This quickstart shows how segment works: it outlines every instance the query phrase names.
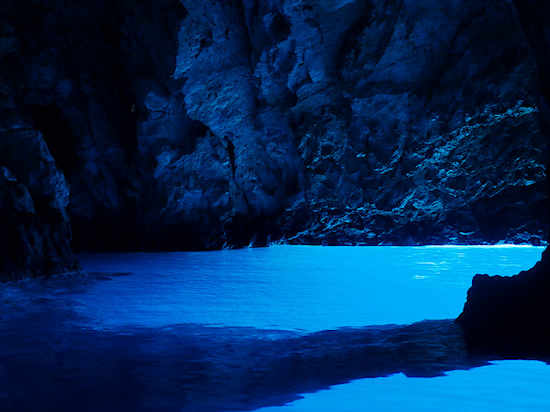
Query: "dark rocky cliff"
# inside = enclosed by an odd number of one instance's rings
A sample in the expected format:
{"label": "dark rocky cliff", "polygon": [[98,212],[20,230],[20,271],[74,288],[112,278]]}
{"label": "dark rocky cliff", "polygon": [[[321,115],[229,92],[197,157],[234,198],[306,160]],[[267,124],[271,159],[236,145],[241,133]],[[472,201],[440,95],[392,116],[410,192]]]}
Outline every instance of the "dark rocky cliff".
{"label": "dark rocky cliff", "polygon": [[536,62],[539,51],[530,47],[513,4],[505,1],[369,0],[188,1],[170,0],[71,1],[4,0],[0,8],[0,193],[5,249],[1,273],[47,273],[74,267],[70,243],[78,250],[175,249],[206,249],[264,243],[281,239],[294,243],[371,244],[473,243],[505,241],[540,242],[546,230],[545,162],[548,146],[541,124]]}
{"label": "dark rocky cliff", "polygon": [[[506,277],[482,275],[475,276],[462,313],[457,320],[462,327],[470,350],[479,353],[504,356],[514,358],[540,358],[547,359],[550,355],[550,327],[548,320],[550,313],[550,249],[546,249],[541,260],[536,266],[513,277]],[[521,23],[535,53],[537,63],[540,86],[537,95],[541,112],[541,127],[546,136],[550,136],[550,39],[549,35],[550,23],[547,18],[550,12],[550,3],[540,0],[517,0],[515,4],[519,13]],[[550,213],[550,208],[545,208],[545,212]]]}

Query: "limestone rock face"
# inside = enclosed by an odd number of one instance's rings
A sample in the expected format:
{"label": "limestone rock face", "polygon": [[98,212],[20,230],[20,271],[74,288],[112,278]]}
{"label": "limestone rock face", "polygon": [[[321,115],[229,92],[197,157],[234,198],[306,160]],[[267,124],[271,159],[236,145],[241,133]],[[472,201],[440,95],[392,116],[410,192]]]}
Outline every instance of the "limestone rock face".
{"label": "limestone rock face", "polygon": [[[305,168],[305,202],[293,205],[291,211],[304,206],[308,217],[302,231],[293,237],[296,241],[338,243],[476,243],[488,241],[528,239],[539,227],[524,213],[536,215],[543,209],[546,141],[539,129],[534,60],[511,7],[502,2],[379,1],[360,11],[353,2],[342,3],[337,12],[326,10],[327,23],[318,30],[328,39],[338,38],[329,24],[338,21],[336,28],[347,26],[334,53],[322,63],[309,63],[309,53],[327,54],[329,49],[320,39],[317,47],[304,44],[296,48],[306,50],[302,66],[316,74],[297,89],[298,101],[293,111],[299,151]],[[340,20],[332,16],[340,12]]]}
{"label": "limestone rock face", "polygon": [[[488,353],[515,358],[542,358],[547,359],[550,354],[550,329],[548,325],[550,310],[548,297],[550,293],[550,250],[546,249],[540,262],[533,268],[511,277],[480,275],[475,276],[462,313],[456,321],[463,327],[470,351],[484,354]],[[540,86],[534,96],[538,101],[541,114],[541,129],[546,136],[550,136],[550,78],[548,70],[550,66],[550,40],[547,35],[550,25],[545,17],[550,13],[550,4],[541,0],[518,1],[514,2],[518,10],[519,18],[534,52],[538,68]],[[541,209],[541,213],[548,213],[550,209],[546,207]]]}
{"label": "limestone rock face", "polygon": [[[548,144],[539,121],[541,111],[536,63],[540,52],[530,47],[513,3],[494,0],[439,1],[435,0],[243,0],[71,1],[5,0],[0,8],[0,118],[12,129],[14,118],[42,140],[67,184],[66,216],[71,220],[74,247],[79,250],[206,249],[281,241],[293,243],[360,244],[488,243],[501,241],[540,242],[546,229],[545,164]],[[26,154],[0,155],[1,164],[34,196],[30,187],[12,166]]]}

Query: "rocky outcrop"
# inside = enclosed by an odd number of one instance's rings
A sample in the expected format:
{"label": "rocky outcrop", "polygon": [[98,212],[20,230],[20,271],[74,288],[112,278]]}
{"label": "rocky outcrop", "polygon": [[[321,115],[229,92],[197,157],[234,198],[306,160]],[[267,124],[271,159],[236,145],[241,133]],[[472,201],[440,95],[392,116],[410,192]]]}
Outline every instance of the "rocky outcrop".
{"label": "rocky outcrop", "polygon": [[471,351],[481,353],[487,353],[510,357],[537,357],[550,355],[550,329],[547,322],[550,306],[548,299],[550,292],[550,250],[546,250],[541,261],[532,269],[511,277],[476,275],[473,280],[464,309],[457,321],[464,329],[466,340]]}
{"label": "rocky outcrop", "polygon": [[155,86],[166,88],[173,70],[177,28],[184,11],[177,0],[149,2],[121,1],[117,2],[77,0],[68,5],[61,1],[52,0],[44,2],[24,1],[3,1],[1,13],[7,48],[4,52],[0,82],[10,87],[9,94],[18,113],[36,130],[41,132],[59,168],[70,185],[70,201],[68,208],[75,236],[74,243],[77,248],[114,249],[138,246],[129,242],[141,231],[135,228],[142,202],[151,168],[139,162],[137,129],[144,114],[138,102],[143,101],[149,90]]}
{"label": "rocky outcrop", "polygon": [[[5,0],[0,9],[0,104],[7,129],[16,127],[15,117],[41,139],[67,183],[69,199],[65,209],[72,225],[74,247],[79,250],[170,249],[206,249],[281,241],[293,243],[358,244],[488,243],[502,241],[540,243],[546,228],[545,162],[548,146],[539,122],[540,108],[536,67],[537,50],[531,51],[512,3],[499,1],[368,0],[188,1],[59,1]],[[26,158],[22,151],[0,161],[20,183],[26,179],[6,163]],[[67,245],[69,228],[54,235]]]}
{"label": "rocky outcrop", "polygon": [[44,275],[78,269],[71,248],[71,230],[66,208],[69,201],[69,191],[63,175],[57,170],[53,159],[41,135],[27,125],[13,121],[10,128],[0,123],[0,197],[0,225],[2,229],[0,240],[0,279],[16,279],[26,276]]}
{"label": "rocky outcrop", "polygon": [[[244,21],[229,5],[217,6],[204,1],[199,7],[184,3],[189,10],[180,37],[175,77],[183,77],[186,107],[190,116],[209,126],[215,136],[231,134],[237,152],[235,181],[246,197],[254,191],[253,210],[261,210],[259,200],[275,207],[264,209],[268,215],[277,212],[277,231],[270,233],[292,243],[359,244],[475,243],[496,242],[500,240],[536,242],[542,227],[536,224],[546,199],[544,192],[546,141],[539,129],[535,64],[512,7],[500,2],[463,2],[459,3],[421,2],[304,2],[244,3]],[[281,170],[293,171],[297,162],[299,174],[278,178],[257,174],[267,169],[261,165],[239,175],[240,165],[251,165],[246,156],[259,157],[262,164],[279,165]],[[282,182],[288,189],[276,197],[266,195],[265,182]],[[253,147],[261,137],[273,158],[266,158]],[[213,22],[203,17],[208,14],[223,16]],[[245,216],[255,215],[248,207],[243,210]],[[294,148],[285,145],[290,134]],[[235,21],[245,28],[232,30]],[[260,182],[255,189],[246,181]]]}
{"label": "rocky outcrop", "polygon": [[[543,198],[536,199],[544,179],[545,139],[541,136],[537,122],[537,104],[531,93],[535,90],[533,61],[512,9],[503,2],[455,2],[405,1],[401,2],[378,2],[376,7],[367,8],[346,33],[338,55],[330,61],[339,61],[335,77],[327,76],[329,85],[297,105],[310,120],[299,124],[299,149],[304,162],[309,190],[305,193],[308,217],[304,232],[298,234],[296,241],[336,243],[476,243],[514,238],[521,233],[536,233],[537,229],[521,228],[529,220],[522,210],[529,209],[534,215]],[[348,20],[361,15],[348,4],[338,12],[348,11]],[[523,138],[536,139],[523,146]],[[522,199],[535,200],[528,207]],[[316,110],[326,104],[327,110]]]}
{"label": "rocky outcrop", "polygon": [[[548,298],[550,294],[550,248],[544,252],[541,261],[533,268],[510,278],[497,276],[477,275],[474,279],[463,311],[457,320],[464,330],[469,349],[474,352],[496,354],[509,357],[534,357],[547,359],[550,354],[550,328],[548,324],[550,309]],[[550,42],[547,33],[550,26],[545,17],[550,11],[550,5],[543,1],[535,0],[515,2],[519,14],[521,23],[536,55],[540,86],[537,96],[542,114],[541,119],[541,127],[546,136],[550,136],[550,105],[550,76],[548,75]],[[545,207],[542,213],[548,213],[550,209]]]}

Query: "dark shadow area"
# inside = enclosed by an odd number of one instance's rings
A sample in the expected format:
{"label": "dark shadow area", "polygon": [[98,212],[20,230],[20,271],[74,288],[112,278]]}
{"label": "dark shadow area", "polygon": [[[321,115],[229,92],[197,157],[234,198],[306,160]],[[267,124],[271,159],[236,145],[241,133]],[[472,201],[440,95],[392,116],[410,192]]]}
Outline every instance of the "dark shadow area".
{"label": "dark shadow area", "polygon": [[541,260],[531,269],[511,277],[476,275],[473,280],[464,309],[456,322],[463,328],[468,349],[472,353],[497,355],[509,358],[537,359],[550,356],[550,329],[547,324],[549,310],[550,278],[550,251],[546,249]]}
{"label": "dark shadow area", "polygon": [[358,378],[379,377],[401,372],[408,376],[435,377],[455,369],[467,369],[487,365],[486,359],[470,357],[465,348],[461,330],[452,320],[426,321],[406,326],[393,325],[332,330],[310,334],[249,328],[211,327],[189,324],[153,329],[127,328],[117,331],[94,329],[94,323],[77,315],[61,296],[78,292],[94,282],[109,280],[111,276],[98,274],[39,281],[7,286],[2,292],[0,323],[0,410],[10,411],[188,411],[252,410],[263,406],[280,405],[298,398],[300,394],[315,391]]}
{"label": "dark shadow area", "polygon": [[54,104],[48,105],[35,105],[29,106],[29,111],[34,127],[41,132],[48,146],[48,148],[57,165],[66,176],[70,176],[79,165],[79,160],[77,154],[77,141],[66,118],[60,109]]}
{"label": "dark shadow area", "polygon": [[128,330],[118,333],[99,332],[83,329],[64,330],[58,320],[49,319],[49,329],[44,331],[44,318],[40,315],[22,322],[26,327],[42,325],[34,330],[35,336],[29,336],[19,328],[8,330],[2,342],[0,407],[5,411],[140,411],[145,410],[168,411],[197,411],[250,410],[265,406],[280,405],[296,399],[304,392],[312,392],[358,378],[379,377],[401,372],[409,376],[434,377],[454,369],[466,369],[486,365],[485,361],[469,358],[463,349],[456,328],[451,321],[426,322],[405,327],[394,326],[347,330],[327,331],[301,337],[274,337],[282,333],[243,329],[211,328],[189,325],[159,330]]}

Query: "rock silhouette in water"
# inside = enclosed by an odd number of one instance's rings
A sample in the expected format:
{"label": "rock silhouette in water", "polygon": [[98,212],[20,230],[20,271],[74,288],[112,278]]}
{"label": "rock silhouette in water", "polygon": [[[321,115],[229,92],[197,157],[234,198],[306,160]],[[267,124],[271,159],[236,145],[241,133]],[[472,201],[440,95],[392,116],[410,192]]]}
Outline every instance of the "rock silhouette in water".
{"label": "rock silhouette in water", "polygon": [[548,298],[550,291],[550,282],[549,269],[550,251],[546,250],[541,261],[533,268],[512,277],[506,277],[482,275],[475,275],[464,309],[457,321],[464,329],[466,341],[470,350],[477,353],[523,358],[539,357],[548,358],[550,354],[550,329],[546,320],[550,311],[550,304]]}

